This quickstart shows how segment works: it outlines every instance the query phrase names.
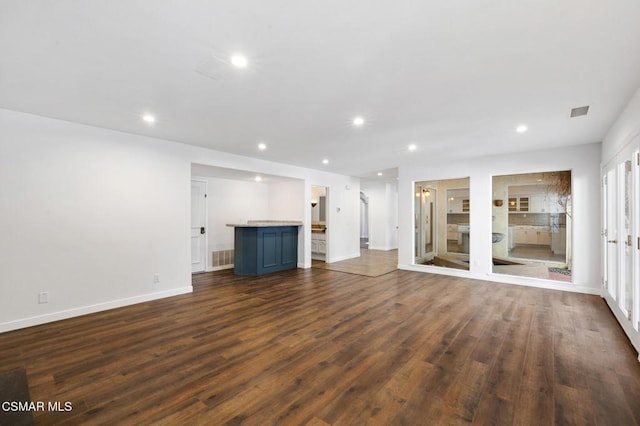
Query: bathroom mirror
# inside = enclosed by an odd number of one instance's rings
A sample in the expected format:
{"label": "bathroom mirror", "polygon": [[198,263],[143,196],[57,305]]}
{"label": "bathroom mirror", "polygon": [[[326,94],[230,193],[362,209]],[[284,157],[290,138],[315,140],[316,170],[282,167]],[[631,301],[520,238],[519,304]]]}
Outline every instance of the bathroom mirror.
{"label": "bathroom mirror", "polygon": [[572,282],[571,265],[571,230],[573,212],[571,207],[571,171],[566,171],[548,172],[498,176],[493,177],[492,189],[493,193],[492,208],[492,238],[493,272],[504,274],[568,282]]}

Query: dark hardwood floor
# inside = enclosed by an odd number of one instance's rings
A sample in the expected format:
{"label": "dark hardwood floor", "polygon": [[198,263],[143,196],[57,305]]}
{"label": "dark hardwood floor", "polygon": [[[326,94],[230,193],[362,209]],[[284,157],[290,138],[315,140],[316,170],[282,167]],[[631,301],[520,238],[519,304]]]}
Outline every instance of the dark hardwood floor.
{"label": "dark hardwood floor", "polygon": [[587,424],[624,425],[640,424],[640,366],[637,356],[600,297],[403,271],[397,271],[375,278],[318,269],[288,271],[258,278],[240,278],[227,271],[194,276],[194,293],[6,333],[0,334],[0,372],[25,367],[33,401],[71,401],[72,412],[34,412],[39,424],[309,424],[480,424],[509,425]]}

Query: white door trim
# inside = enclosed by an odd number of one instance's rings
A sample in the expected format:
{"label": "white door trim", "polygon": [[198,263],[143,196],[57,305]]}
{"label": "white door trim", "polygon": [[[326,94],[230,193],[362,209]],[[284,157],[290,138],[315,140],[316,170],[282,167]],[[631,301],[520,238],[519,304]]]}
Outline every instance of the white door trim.
{"label": "white door trim", "polygon": [[[197,182],[204,184],[205,198],[203,216],[204,214],[204,224],[205,232],[202,237],[204,241],[203,241],[201,245],[201,249],[200,258],[202,259],[200,267],[194,269],[193,254],[192,255],[191,269],[192,273],[198,273],[205,272],[207,268],[208,228],[207,224],[208,212],[208,204],[206,199],[208,191],[208,182],[206,179],[198,178],[192,178],[191,183]],[[193,237],[193,224],[191,224],[190,229],[190,239],[194,238]],[[193,209],[193,201],[191,201],[191,209]]]}

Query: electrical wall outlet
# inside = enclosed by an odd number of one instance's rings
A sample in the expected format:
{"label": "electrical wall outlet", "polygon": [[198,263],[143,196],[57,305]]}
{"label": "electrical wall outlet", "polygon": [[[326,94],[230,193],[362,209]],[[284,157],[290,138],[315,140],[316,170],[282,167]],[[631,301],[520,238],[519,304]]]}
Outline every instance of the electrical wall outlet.
{"label": "electrical wall outlet", "polygon": [[153,283],[160,283],[160,275],[159,273],[155,273],[153,276]]}
{"label": "electrical wall outlet", "polygon": [[40,304],[44,304],[48,303],[48,292],[40,292],[38,295],[38,303]]}

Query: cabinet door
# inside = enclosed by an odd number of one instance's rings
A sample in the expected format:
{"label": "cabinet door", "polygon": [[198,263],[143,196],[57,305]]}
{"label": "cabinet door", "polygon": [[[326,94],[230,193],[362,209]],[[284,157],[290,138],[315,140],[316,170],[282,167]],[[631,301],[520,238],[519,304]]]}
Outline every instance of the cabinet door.
{"label": "cabinet door", "polygon": [[463,204],[462,199],[458,197],[454,197],[454,199],[453,200],[449,199],[448,201],[449,211],[451,213],[462,213],[463,211]]}
{"label": "cabinet door", "polygon": [[532,245],[538,244],[538,232],[532,229],[528,229],[524,232],[526,232],[526,244],[534,244]]}
{"label": "cabinet door", "polygon": [[450,225],[447,225],[447,239],[450,240],[456,240],[457,238],[457,225],[452,224],[448,224]]}
{"label": "cabinet door", "polygon": [[548,203],[546,195],[536,195],[530,197],[530,212],[535,213],[548,213]]}
{"label": "cabinet door", "polygon": [[541,203],[541,199],[540,197],[536,195],[532,195],[529,199],[529,211],[533,213],[539,213],[541,208],[540,201]]}
{"label": "cabinet door", "polygon": [[312,239],[311,244],[311,249],[313,253],[317,253],[318,251],[318,241],[314,239]]}
{"label": "cabinet door", "polygon": [[517,244],[526,244],[527,242],[527,234],[525,229],[521,227],[514,227],[514,243]]}
{"label": "cabinet door", "polygon": [[538,234],[538,242],[536,242],[540,245],[550,246],[551,242],[551,233],[548,231],[539,231]]}

